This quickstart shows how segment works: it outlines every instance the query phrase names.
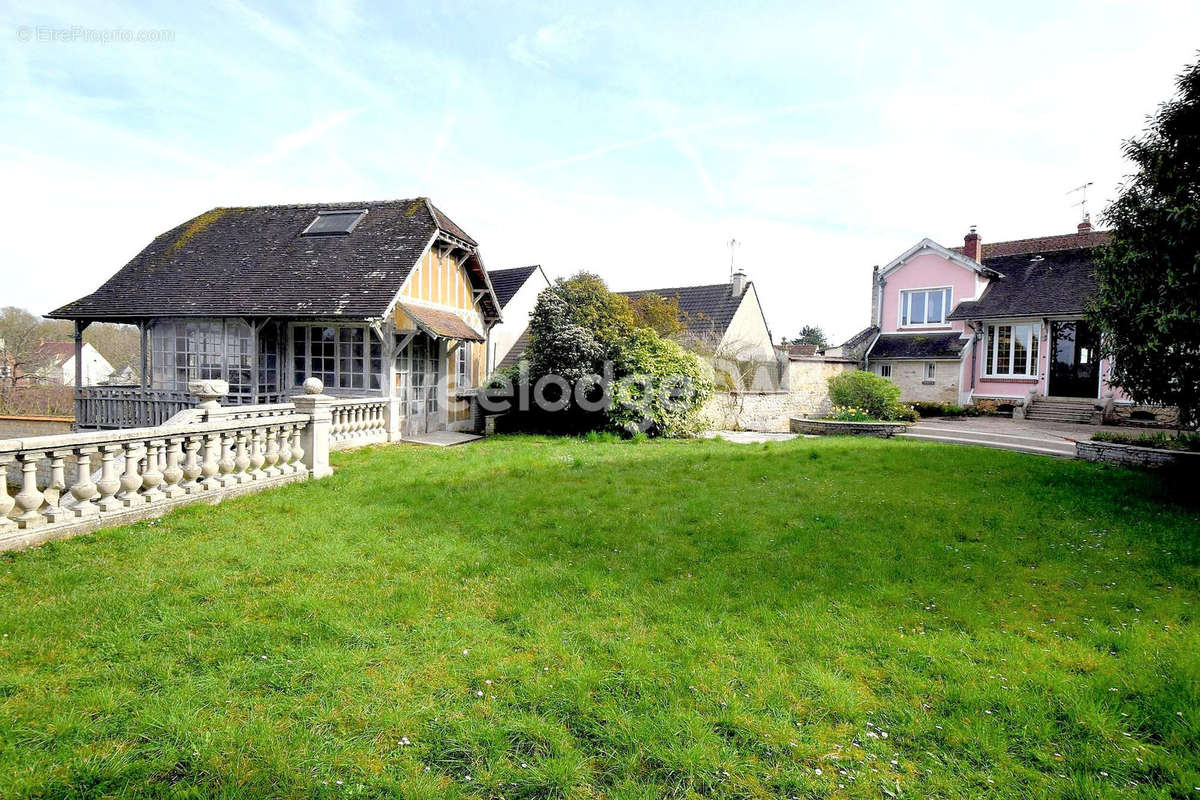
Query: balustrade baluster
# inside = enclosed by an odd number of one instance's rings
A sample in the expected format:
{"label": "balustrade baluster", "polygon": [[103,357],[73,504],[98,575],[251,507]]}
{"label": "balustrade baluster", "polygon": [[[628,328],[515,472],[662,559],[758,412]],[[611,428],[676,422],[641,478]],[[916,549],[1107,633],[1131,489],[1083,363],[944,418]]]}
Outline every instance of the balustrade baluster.
{"label": "balustrade baluster", "polygon": [[16,523],[7,516],[15,505],[14,499],[8,494],[7,481],[7,473],[8,467],[12,462],[12,456],[0,456],[0,534],[16,528]]}
{"label": "balustrade baluster", "polygon": [[201,467],[202,480],[201,485],[205,491],[213,491],[221,487],[221,480],[217,478],[220,468],[219,464],[220,454],[220,436],[216,433],[207,433],[205,437],[204,455]]}
{"label": "balustrade baluster", "polygon": [[185,495],[187,490],[180,484],[184,476],[184,472],[180,462],[183,457],[183,445],[184,437],[176,436],[167,439],[167,443],[164,449],[165,466],[163,470],[163,476],[165,483],[163,490],[164,498],[171,499]]}
{"label": "balustrade baluster", "polygon": [[251,433],[250,462],[250,475],[251,479],[257,481],[266,478],[263,468],[265,461],[263,435],[263,428],[254,428]]}
{"label": "balustrade baluster", "polygon": [[264,471],[268,478],[278,477],[281,473],[277,465],[279,458],[279,450],[277,438],[277,428],[266,428],[266,466]]}
{"label": "balustrade baluster", "polygon": [[99,450],[95,447],[86,446],[75,448],[74,453],[77,462],[76,471],[76,479],[71,487],[70,492],[75,501],[71,511],[76,518],[91,516],[99,512],[99,508],[93,501],[98,495],[97,485],[92,481],[92,458]]}
{"label": "balustrade baluster", "polygon": [[237,479],[233,474],[236,467],[233,453],[234,441],[234,434],[230,432],[219,432],[217,435],[219,439],[221,456],[219,461],[220,479],[221,485],[226,487],[237,485]]}
{"label": "balustrade baluster", "polygon": [[236,432],[236,456],[234,460],[235,468],[235,477],[239,483],[248,482],[252,479],[248,472],[250,461],[250,456],[248,450],[248,432],[244,429]]}
{"label": "balustrade baluster", "polygon": [[294,424],[290,426],[292,441],[292,454],[297,473],[305,473],[307,469],[303,461],[305,454],[302,444],[302,426],[298,424]]}
{"label": "balustrade baluster", "polygon": [[56,523],[66,519],[71,516],[70,511],[62,505],[63,495],[66,491],[65,470],[65,457],[70,454],[70,450],[57,450],[50,453],[51,465],[51,477],[49,485],[44,493],[45,503],[40,511],[49,523]]}
{"label": "balustrade baluster", "polygon": [[142,479],[139,473],[139,463],[143,454],[142,444],[138,442],[125,442],[124,447],[125,470],[120,479],[121,491],[116,495],[125,507],[130,507],[144,503],[146,499],[138,493],[142,483]]}
{"label": "balustrade baluster", "polygon": [[202,474],[202,469],[200,463],[199,451],[202,445],[203,435],[189,435],[186,439],[185,447],[186,453],[186,460],[183,467],[184,482],[180,485],[186,493],[192,494],[204,491],[198,480]]}
{"label": "balustrade baluster", "polygon": [[160,453],[165,444],[165,440],[159,439],[152,439],[147,444],[146,466],[142,474],[142,482],[144,502],[151,503],[158,502],[165,498],[165,494],[160,487],[164,480],[164,475],[160,468]]}
{"label": "balustrade baluster", "polygon": [[100,497],[98,504],[101,511],[111,511],[120,508],[122,504],[115,496],[121,485],[116,458],[117,454],[124,450],[121,444],[111,444],[102,446],[101,465],[101,480],[96,484]]}
{"label": "balustrade baluster", "polygon": [[279,465],[281,473],[287,475],[292,475],[295,471],[292,461],[291,444],[291,438],[288,429],[286,425],[281,425],[277,427],[280,444],[280,456]]}
{"label": "balustrade baluster", "polygon": [[40,452],[26,452],[17,453],[17,459],[21,466],[22,478],[22,489],[14,498],[18,509],[22,512],[16,518],[17,525],[22,529],[35,528],[45,524],[46,520],[39,510],[43,499],[43,494],[37,487],[37,466],[44,454]]}

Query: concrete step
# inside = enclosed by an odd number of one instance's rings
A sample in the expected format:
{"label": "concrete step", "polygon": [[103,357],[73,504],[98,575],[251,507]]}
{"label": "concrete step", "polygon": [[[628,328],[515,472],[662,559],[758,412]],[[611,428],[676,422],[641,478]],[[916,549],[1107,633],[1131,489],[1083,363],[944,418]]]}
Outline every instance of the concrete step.
{"label": "concrete step", "polygon": [[1026,420],[1041,421],[1064,422],[1080,424],[1091,424],[1094,417],[1090,414],[1075,414],[1036,411],[1028,412],[1025,416]]}
{"label": "concrete step", "polygon": [[908,433],[900,434],[898,438],[947,444],[970,445],[1063,458],[1075,458],[1075,449],[1073,443],[1064,442],[1061,446],[1047,442],[1039,442],[1038,444],[1010,441],[998,437],[993,439],[973,439],[951,434],[916,432],[910,429]]}

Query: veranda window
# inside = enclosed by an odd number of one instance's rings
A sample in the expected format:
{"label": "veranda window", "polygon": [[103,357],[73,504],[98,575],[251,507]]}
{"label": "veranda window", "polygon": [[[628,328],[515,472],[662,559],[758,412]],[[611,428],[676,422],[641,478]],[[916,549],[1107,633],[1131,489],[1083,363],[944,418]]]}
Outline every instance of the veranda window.
{"label": "veranda window", "polygon": [[1033,324],[1021,325],[988,325],[985,346],[985,374],[991,376],[1037,377],[1038,368],[1040,325]]}
{"label": "veranda window", "polygon": [[150,375],[152,388],[186,392],[188,382],[201,379],[224,379],[230,384],[229,396],[232,402],[247,402],[252,399],[255,388],[252,381],[253,357],[253,332],[248,324],[240,320],[167,320],[154,324],[151,329]]}
{"label": "veranda window", "polygon": [[900,326],[935,325],[946,325],[946,316],[950,311],[951,289],[947,287],[933,289],[905,290],[900,292]]}
{"label": "veranda window", "polygon": [[326,387],[353,390],[380,390],[382,385],[382,345],[369,328],[357,326],[293,325],[293,376],[295,385],[300,386],[307,377],[318,377]]}

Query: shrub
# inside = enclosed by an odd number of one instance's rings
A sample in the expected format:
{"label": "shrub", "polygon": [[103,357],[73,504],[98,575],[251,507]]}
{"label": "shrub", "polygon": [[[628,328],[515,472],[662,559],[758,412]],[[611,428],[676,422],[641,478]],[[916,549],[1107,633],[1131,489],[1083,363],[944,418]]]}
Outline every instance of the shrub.
{"label": "shrub", "polygon": [[1193,452],[1200,452],[1200,433],[1181,433],[1177,435],[1171,435],[1163,432],[1137,435],[1102,431],[1094,434],[1091,438],[1095,441],[1160,449],[1177,450]]}
{"label": "shrub", "polygon": [[871,372],[856,370],[831,377],[828,381],[830,399],[833,405],[864,410],[876,419],[891,419],[891,415],[899,409],[900,388],[889,380]]}
{"label": "shrub", "polygon": [[623,342],[618,345],[616,355],[616,370],[619,376],[613,387],[613,401],[605,413],[612,425],[628,435],[643,433],[653,436],[682,436],[697,433],[700,426],[698,411],[705,400],[712,394],[713,386],[709,371],[696,355],[685,350],[674,341],[663,338],[650,328],[638,328]]}
{"label": "shrub", "polygon": [[917,421],[919,417],[918,413],[911,405],[901,404],[890,406],[884,419],[890,421],[913,422]]}

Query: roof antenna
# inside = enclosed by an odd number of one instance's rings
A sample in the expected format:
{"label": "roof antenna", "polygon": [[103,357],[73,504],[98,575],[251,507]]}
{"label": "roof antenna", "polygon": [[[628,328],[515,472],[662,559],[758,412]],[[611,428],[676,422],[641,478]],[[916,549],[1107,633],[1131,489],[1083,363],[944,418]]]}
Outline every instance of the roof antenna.
{"label": "roof antenna", "polygon": [[730,251],[730,275],[732,276],[735,271],[735,252],[741,243],[734,238],[732,238],[726,243]]}
{"label": "roof antenna", "polygon": [[1082,217],[1082,222],[1086,223],[1090,223],[1090,219],[1087,207],[1087,194],[1088,188],[1094,185],[1094,182],[1089,181],[1065,193],[1069,195],[1076,193],[1080,193],[1081,197],[1081,201],[1072,204],[1072,207],[1078,206],[1081,207]]}

